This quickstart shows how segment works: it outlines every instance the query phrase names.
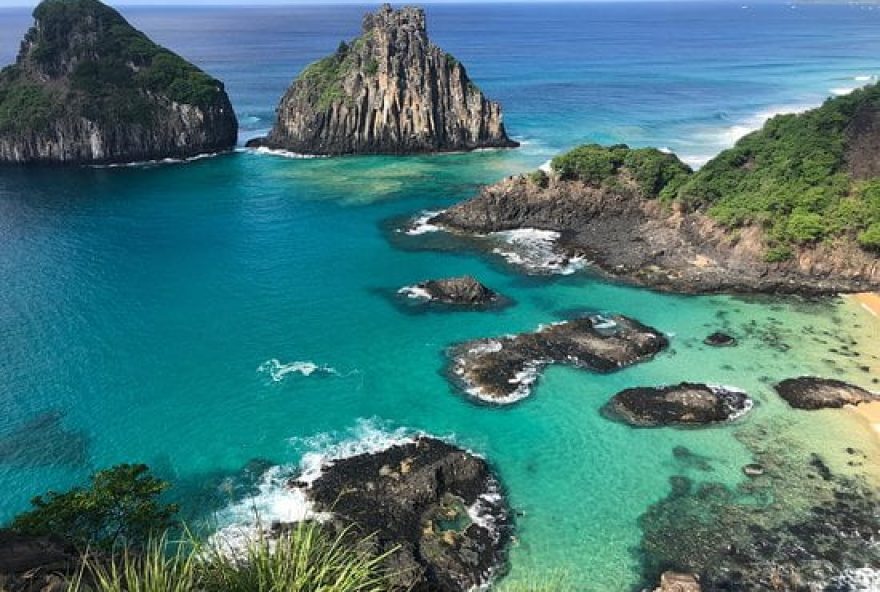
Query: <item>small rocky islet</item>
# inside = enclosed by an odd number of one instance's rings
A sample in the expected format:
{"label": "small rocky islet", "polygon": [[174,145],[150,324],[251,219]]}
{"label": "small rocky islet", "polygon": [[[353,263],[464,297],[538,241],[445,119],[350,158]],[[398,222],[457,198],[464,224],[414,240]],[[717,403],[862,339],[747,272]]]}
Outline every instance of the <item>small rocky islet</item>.
{"label": "small rocky islet", "polygon": [[409,443],[395,445],[383,450],[333,461],[323,466],[320,477],[307,484],[292,480],[289,486],[302,490],[318,511],[332,514],[331,527],[341,530],[353,528],[374,545],[377,556],[391,552],[386,561],[388,569],[395,574],[395,590],[458,592],[485,585],[503,566],[510,537],[510,512],[500,486],[488,463],[480,457],[438,439],[422,436]]}
{"label": "small rocky islet", "polygon": [[698,426],[729,422],[746,414],[753,407],[753,402],[747,394],[737,389],[730,387],[688,383],[682,383],[677,385],[664,387],[639,387],[627,389],[615,395],[605,408],[605,412],[610,416],[637,427],[684,426]]}
{"label": "small rocky islet", "polygon": [[248,147],[278,149],[309,155],[402,154],[466,151],[482,148],[509,148],[519,146],[506,134],[500,105],[487,99],[468,76],[464,66],[429,40],[424,9],[409,6],[396,10],[386,3],[379,10],[364,17],[362,35],[349,42],[342,42],[335,53],[307,67],[283,96],[277,109],[277,120],[268,136],[248,141]]}
{"label": "small rocky islet", "polygon": [[106,164],[166,159],[183,159],[201,154],[230,150],[237,144],[238,121],[222,83],[133,28],[118,12],[96,0],[45,0],[34,9],[34,24],[26,34],[15,63],[0,71],[0,164]]}
{"label": "small rocky islet", "polygon": [[412,301],[419,303],[432,304],[461,309],[482,310],[490,307],[497,308],[510,302],[501,295],[483,284],[471,276],[457,277],[423,281],[411,286],[406,286],[398,290],[398,294]]}
{"label": "small rocky islet", "polygon": [[451,380],[465,392],[479,401],[492,404],[509,404],[527,397],[541,370],[551,364],[563,364],[595,372],[608,373],[650,359],[668,347],[668,340],[662,333],[633,319],[619,315],[606,316],[597,314],[544,326],[535,331],[516,335],[470,341],[451,348],[449,354],[450,361],[447,373]]}
{"label": "small rocky islet", "polygon": [[790,406],[797,409],[812,410],[835,408],[840,408],[846,405],[855,405],[880,401],[880,396],[860,387],[839,380],[814,377],[800,377],[785,380],[775,385],[774,389]]}

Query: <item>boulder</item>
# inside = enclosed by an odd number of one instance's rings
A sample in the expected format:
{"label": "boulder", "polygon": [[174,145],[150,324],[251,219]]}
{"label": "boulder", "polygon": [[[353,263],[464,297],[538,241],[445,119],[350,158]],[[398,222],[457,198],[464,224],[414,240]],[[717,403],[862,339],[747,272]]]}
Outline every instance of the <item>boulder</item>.
{"label": "boulder", "polygon": [[839,408],[845,405],[857,405],[880,400],[878,396],[863,388],[838,380],[813,377],[802,377],[784,380],[773,387],[791,406],[798,409],[813,410],[828,408]]}
{"label": "boulder", "polygon": [[627,389],[614,396],[606,408],[611,415],[637,427],[684,426],[696,426],[730,421],[740,417],[749,411],[754,404],[744,392],[732,388],[690,383],[682,383],[677,385],[657,388],[651,387],[640,387]]}

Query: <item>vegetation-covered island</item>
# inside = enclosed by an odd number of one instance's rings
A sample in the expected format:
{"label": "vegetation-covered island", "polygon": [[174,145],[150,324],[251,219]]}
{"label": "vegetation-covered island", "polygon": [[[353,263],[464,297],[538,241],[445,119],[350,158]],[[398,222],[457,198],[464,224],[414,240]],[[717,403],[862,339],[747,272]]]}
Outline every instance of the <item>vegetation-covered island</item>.
{"label": "vegetation-covered island", "polygon": [[118,12],[96,0],[44,0],[33,12],[35,23],[25,36],[16,62],[0,71],[0,163],[98,164],[185,157],[230,149],[237,143],[237,120],[223,84],[174,53],[158,45],[128,23]]}
{"label": "vegetation-covered island", "polygon": [[449,209],[432,220],[454,230],[483,233],[529,227],[561,232],[560,248],[585,257],[606,273],[658,288],[684,292],[759,291],[825,293],[872,290],[880,285],[880,88],[876,84],[827,101],[822,106],[806,113],[776,116],[694,173],[674,155],[650,148],[585,145],[553,159],[550,169],[508,179],[485,189],[478,197]]}
{"label": "vegetation-covered island", "polygon": [[514,147],[518,144],[507,137],[499,104],[488,100],[470,79],[461,63],[428,40],[424,10],[414,7],[394,10],[387,4],[364,18],[362,35],[348,43],[342,42],[335,53],[307,67],[296,80],[281,100],[275,125],[267,137],[252,140],[248,146],[288,150],[299,153],[329,155],[354,154],[402,154],[469,150],[491,147]]}

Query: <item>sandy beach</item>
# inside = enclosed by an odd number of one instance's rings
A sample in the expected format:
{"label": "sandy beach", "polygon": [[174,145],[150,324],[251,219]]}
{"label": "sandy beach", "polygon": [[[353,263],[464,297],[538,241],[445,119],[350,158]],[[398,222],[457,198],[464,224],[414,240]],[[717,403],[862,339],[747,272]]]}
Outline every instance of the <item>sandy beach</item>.
{"label": "sandy beach", "polygon": [[863,293],[854,295],[853,298],[862,305],[861,306],[876,318],[880,319],[880,293],[872,292],[870,293]]}

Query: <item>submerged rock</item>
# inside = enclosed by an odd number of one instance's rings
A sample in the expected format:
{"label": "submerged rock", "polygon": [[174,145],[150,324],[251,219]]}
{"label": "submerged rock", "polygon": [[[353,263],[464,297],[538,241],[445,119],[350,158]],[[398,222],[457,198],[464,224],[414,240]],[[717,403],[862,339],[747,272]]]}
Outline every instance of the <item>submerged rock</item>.
{"label": "submerged rock", "polygon": [[411,7],[395,10],[385,3],[377,12],[364,16],[362,35],[348,43],[341,43],[336,53],[311,65],[303,71],[283,97],[277,110],[278,118],[269,136],[250,141],[247,146],[289,150],[298,153],[329,155],[352,154],[400,154],[468,150],[490,147],[514,147],[519,145],[508,138],[503,124],[500,104],[489,101],[469,78],[462,64],[428,40],[425,13],[421,8]]}
{"label": "submerged rock", "polygon": [[147,36],[133,28],[118,12],[96,0],[45,0],[34,11],[34,25],[25,36],[16,63],[0,71],[0,163],[100,164],[187,157],[231,149],[237,141],[237,121],[223,84],[172,52],[153,43]]}
{"label": "submerged rock", "polygon": [[465,307],[485,307],[499,302],[501,298],[498,294],[469,275],[460,277],[425,281],[415,285],[402,288],[399,293],[413,299],[449,305]]}
{"label": "submerged rock", "polygon": [[809,410],[814,410],[828,408],[839,408],[845,405],[857,405],[874,401],[880,401],[880,397],[860,387],[837,380],[812,377],[802,377],[785,380],[774,386],[779,395],[795,408]]}
{"label": "submerged rock", "polygon": [[322,475],[310,485],[298,484],[319,511],[330,512],[343,527],[352,526],[365,535],[375,535],[376,553],[383,553],[400,546],[389,558],[388,566],[396,576],[399,589],[450,592],[464,591],[487,583],[491,574],[504,560],[509,534],[508,510],[497,482],[485,460],[440,440],[421,437],[411,443],[393,446],[385,450],[335,461],[323,468]]}
{"label": "submerged rock", "polygon": [[694,575],[668,571],[661,575],[659,587],[654,590],[654,592],[701,592],[701,589],[698,578]]}
{"label": "submerged rock", "polygon": [[597,372],[610,372],[649,359],[669,346],[668,341],[659,331],[624,316],[605,317],[600,315],[591,315],[586,317],[542,327],[533,332],[510,336],[470,341],[452,348],[450,376],[466,392],[483,401],[496,404],[509,404],[528,396],[542,369],[549,364],[559,363]]}
{"label": "submerged rock", "polygon": [[722,332],[715,332],[707,337],[704,341],[704,344],[715,347],[728,347],[737,345],[737,341],[735,337]]}
{"label": "submerged rock", "polygon": [[682,383],[678,385],[658,388],[642,387],[626,389],[613,397],[606,408],[610,414],[634,426],[642,427],[703,425],[729,421],[739,418],[751,409],[753,402],[744,392],[725,387],[688,383]]}

